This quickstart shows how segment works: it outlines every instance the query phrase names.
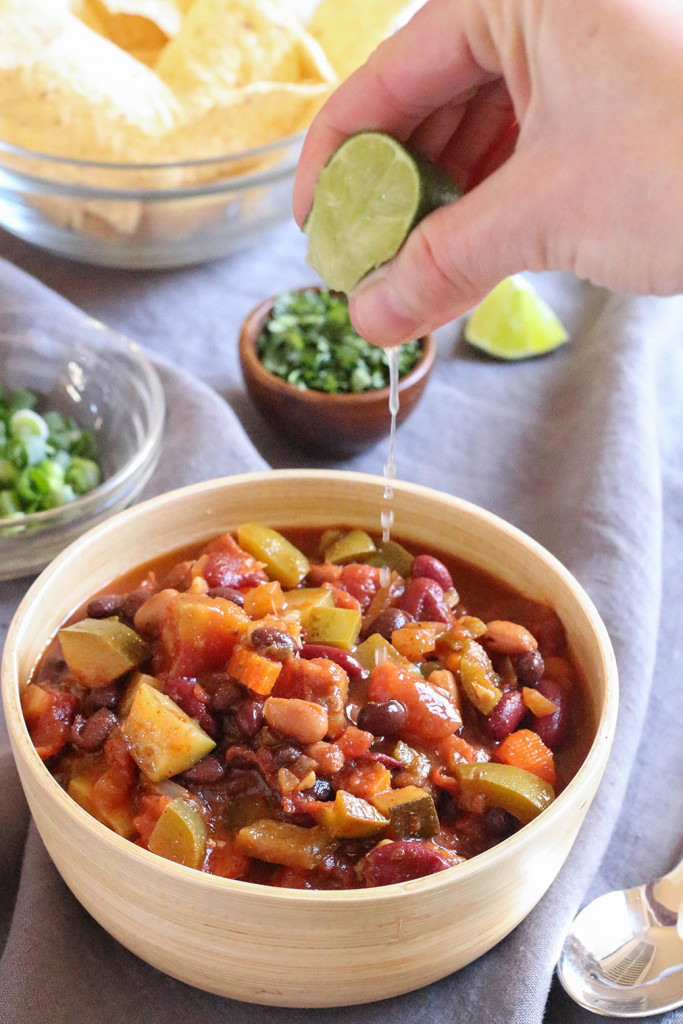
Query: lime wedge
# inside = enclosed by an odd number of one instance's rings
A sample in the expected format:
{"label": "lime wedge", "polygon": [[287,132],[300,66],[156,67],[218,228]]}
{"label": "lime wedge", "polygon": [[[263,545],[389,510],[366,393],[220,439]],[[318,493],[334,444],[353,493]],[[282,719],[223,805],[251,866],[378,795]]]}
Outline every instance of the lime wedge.
{"label": "lime wedge", "polygon": [[494,288],[471,313],[466,323],[464,337],[470,344],[488,354],[504,360],[518,360],[544,354],[564,344],[569,338],[566,330],[552,309],[538,294],[525,278],[518,274],[505,279]]}
{"label": "lime wedge", "polygon": [[453,181],[438,167],[419,154],[413,154],[392,137],[376,132],[363,132],[350,137],[337,149],[321,172],[315,188],[312,207],[304,226],[308,239],[307,261],[332,290],[348,292],[370,271],[394,256],[415,224],[434,209],[459,198],[462,194]]}

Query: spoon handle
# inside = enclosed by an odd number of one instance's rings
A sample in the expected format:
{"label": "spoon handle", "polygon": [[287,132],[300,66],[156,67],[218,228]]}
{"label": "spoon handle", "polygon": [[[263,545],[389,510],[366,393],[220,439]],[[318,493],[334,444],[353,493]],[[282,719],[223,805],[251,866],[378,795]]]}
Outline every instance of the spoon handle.
{"label": "spoon handle", "polygon": [[679,862],[665,875],[656,881],[652,886],[652,895],[659,904],[677,916],[683,897],[683,857]]}

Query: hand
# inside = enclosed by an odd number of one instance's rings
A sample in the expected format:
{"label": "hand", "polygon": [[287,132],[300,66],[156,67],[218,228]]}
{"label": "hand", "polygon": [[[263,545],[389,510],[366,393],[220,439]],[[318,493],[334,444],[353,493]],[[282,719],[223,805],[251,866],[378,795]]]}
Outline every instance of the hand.
{"label": "hand", "polygon": [[418,149],[449,171],[467,194],[455,204],[433,212],[414,229],[395,258],[362,281],[350,298],[351,317],[360,334],[372,342],[390,346],[421,335],[466,312],[505,276],[518,271],[564,270],[616,290],[664,295],[683,290],[683,5],[680,0],[429,0],[406,26],[380,46],[369,61],[335,91],[311,126],[302,153],[295,188],[295,216],[300,225],[311,205],[314,184],[322,166],[344,138],[360,130],[382,130]]}

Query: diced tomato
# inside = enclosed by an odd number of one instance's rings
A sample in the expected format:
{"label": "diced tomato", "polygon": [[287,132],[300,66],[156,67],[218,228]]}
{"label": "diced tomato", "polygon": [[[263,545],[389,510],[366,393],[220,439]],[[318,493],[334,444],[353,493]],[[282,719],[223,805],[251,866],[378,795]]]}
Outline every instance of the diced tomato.
{"label": "diced tomato", "polygon": [[415,673],[390,662],[386,661],[372,669],[368,700],[380,702],[392,699],[400,700],[408,710],[407,720],[401,731],[402,738],[408,741],[434,742],[453,734],[461,725],[460,715],[444,692],[436,689]]}
{"label": "diced tomato", "polygon": [[350,724],[336,741],[335,746],[339,748],[347,761],[356,758],[367,752],[370,748],[374,739],[374,735],[367,731],[362,730]]}
{"label": "diced tomato", "polygon": [[328,713],[328,738],[334,739],[341,734],[347,723],[345,709],[348,698],[348,676],[345,670],[331,659],[319,658],[309,659],[293,658],[285,663],[272,691],[272,696],[298,698],[318,703],[326,708]]}
{"label": "diced tomato", "polygon": [[208,735],[215,739],[218,734],[218,726],[215,718],[210,710],[210,697],[206,690],[194,679],[176,676],[166,679],[163,687],[164,693],[180,707],[191,717],[195,719]]}
{"label": "diced tomato", "polygon": [[359,601],[345,590],[328,583],[323,583],[323,588],[328,589],[332,592],[335,607],[340,608],[349,608],[355,610],[361,610],[361,606]]}
{"label": "diced tomato", "polygon": [[343,566],[338,586],[356,598],[363,610],[367,608],[379,587],[379,568],[359,563],[354,563]]}
{"label": "diced tomato", "polygon": [[22,708],[31,738],[41,759],[45,761],[59,752],[68,741],[70,728],[78,705],[78,699],[72,694],[29,683],[22,696]]}
{"label": "diced tomato", "polygon": [[249,624],[249,618],[241,608],[227,600],[189,593],[181,593],[171,600],[162,615],[161,624],[161,665],[155,665],[156,671],[178,676],[195,677],[203,673],[224,669],[234,648]]}
{"label": "diced tomato", "polygon": [[439,752],[447,768],[453,772],[456,765],[462,763],[475,763],[486,762],[490,760],[490,756],[484,748],[469,743],[460,736],[453,735],[446,738],[439,744]]}
{"label": "diced tomato", "polygon": [[249,870],[250,860],[247,856],[236,849],[234,843],[229,839],[217,841],[210,849],[205,864],[205,870],[212,874],[227,878],[239,879],[244,877]]}
{"label": "diced tomato", "polygon": [[131,838],[135,835],[136,829],[133,821],[136,812],[135,803],[135,793],[138,776],[137,767],[129,752],[121,734],[117,732],[106,741],[104,748],[105,759],[107,766],[104,772],[93,786],[91,798],[94,814],[115,831],[126,838]]}
{"label": "diced tomato", "polygon": [[133,819],[133,823],[138,833],[139,844],[146,848],[151,834],[164,809],[171,801],[170,797],[153,793],[144,795],[140,800],[138,812]]}
{"label": "diced tomato", "polygon": [[269,884],[278,887],[297,889],[306,889],[310,890],[316,888],[312,878],[312,873],[289,868],[281,867],[270,878]]}
{"label": "diced tomato", "polygon": [[268,578],[263,569],[263,564],[257,561],[252,555],[240,548],[234,538],[228,534],[223,534],[210,543],[194,564],[192,571],[193,576],[202,576],[210,587],[232,587],[237,589],[256,586],[260,583],[267,582]]}
{"label": "diced tomato", "polygon": [[385,766],[376,762],[362,762],[351,764],[344,767],[339,774],[336,785],[358,797],[368,800],[373,796],[391,788],[391,773]]}

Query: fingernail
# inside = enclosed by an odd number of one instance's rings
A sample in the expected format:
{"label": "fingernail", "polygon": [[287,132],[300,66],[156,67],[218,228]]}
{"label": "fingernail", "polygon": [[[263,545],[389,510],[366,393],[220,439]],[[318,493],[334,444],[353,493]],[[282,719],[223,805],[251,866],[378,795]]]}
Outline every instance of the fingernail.
{"label": "fingernail", "polygon": [[353,292],[350,301],[351,316],[356,330],[364,338],[374,343],[386,345],[399,343],[419,336],[420,323],[403,306],[392,286],[388,269],[384,267],[380,267],[364,278]]}

